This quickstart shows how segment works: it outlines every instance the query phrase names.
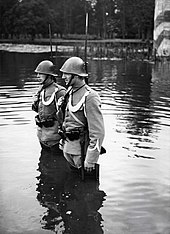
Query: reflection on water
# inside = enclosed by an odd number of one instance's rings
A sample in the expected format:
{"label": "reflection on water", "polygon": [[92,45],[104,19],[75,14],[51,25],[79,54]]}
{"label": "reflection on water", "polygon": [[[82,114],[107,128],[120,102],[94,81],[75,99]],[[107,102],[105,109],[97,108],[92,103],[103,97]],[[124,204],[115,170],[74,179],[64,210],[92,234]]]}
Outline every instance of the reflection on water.
{"label": "reflection on water", "polygon": [[[36,137],[36,127],[34,121],[34,114],[31,110],[32,97],[38,87],[38,82],[33,71],[38,63],[43,59],[48,59],[50,54],[29,54],[9,53],[0,51],[0,139],[0,200],[2,208],[0,212],[0,230],[3,234],[10,233],[48,233],[52,232],[61,233],[80,233],[88,233],[127,234],[133,233],[138,234],[170,234],[170,208],[169,204],[170,196],[170,105],[170,81],[169,77],[170,63],[151,64],[137,61],[123,61],[89,60],[89,70],[90,74],[89,85],[98,91],[101,97],[106,131],[106,136],[103,144],[107,151],[106,155],[101,155],[99,160],[100,166],[100,185],[93,181],[87,181],[83,183],[75,176],[69,172],[61,153],[42,151],[40,156],[40,146]],[[62,57],[56,57],[55,62],[58,71],[66,58]],[[58,82],[63,85],[60,75]]]}
{"label": "reflection on water", "polygon": [[58,233],[91,234],[98,234],[103,232],[101,225],[102,218],[100,213],[98,211],[102,205],[105,194],[103,191],[99,190],[99,182],[90,179],[83,182],[81,180],[77,173],[73,172],[70,172],[66,162],[60,150],[54,148],[53,150],[42,150],[38,169],[41,174],[37,177],[39,181],[37,187],[37,191],[38,193],[37,198],[42,206],[46,207],[47,209],[46,213],[43,216],[41,222],[43,229],[52,230]]}

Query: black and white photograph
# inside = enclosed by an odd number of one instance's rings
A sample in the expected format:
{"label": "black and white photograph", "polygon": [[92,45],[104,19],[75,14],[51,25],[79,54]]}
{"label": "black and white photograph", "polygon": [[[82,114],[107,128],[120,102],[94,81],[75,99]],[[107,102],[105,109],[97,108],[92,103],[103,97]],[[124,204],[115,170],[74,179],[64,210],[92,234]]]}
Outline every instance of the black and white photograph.
{"label": "black and white photograph", "polygon": [[0,234],[157,234],[170,234],[170,0],[0,0]]}

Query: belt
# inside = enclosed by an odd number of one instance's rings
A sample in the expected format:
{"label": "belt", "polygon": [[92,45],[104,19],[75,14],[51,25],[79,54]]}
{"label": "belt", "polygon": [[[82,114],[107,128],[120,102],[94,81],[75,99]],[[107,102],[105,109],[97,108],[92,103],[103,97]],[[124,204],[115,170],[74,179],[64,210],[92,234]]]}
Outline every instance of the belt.
{"label": "belt", "polygon": [[40,116],[35,116],[35,119],[36,125],[42,128],[43,126],[47,128],[50,127],[54,126],[55,120],[53,119],[48,120],[44,121],[41,121],[39,117]]}
{"label": "belt", "polygon": [[83,131],[84,133],[84,129],[82,128],[79,129],[78,128],[68,131],[64,131],[60,129],[58,133],[60,134],[63,139],[64,139],[68,138],[71,142],[72,141],[80,139],[80,136]]}
{"label": "belt", "polygon": [[78,140],[80,137],[80,130],[73,130],[69,131],[66,131],[65,134],[67,138],[71,141]]}

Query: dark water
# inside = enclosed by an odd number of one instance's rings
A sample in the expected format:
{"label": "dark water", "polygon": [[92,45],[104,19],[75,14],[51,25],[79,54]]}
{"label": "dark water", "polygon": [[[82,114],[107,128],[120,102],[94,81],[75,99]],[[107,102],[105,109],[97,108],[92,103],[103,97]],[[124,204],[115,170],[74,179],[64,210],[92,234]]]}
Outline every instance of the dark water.
{"label": "dark water", "polygon": [[[49,152],[41,149],[36,136],[36,127],[34,123],[34,114],[31,110],[32,95],[37,91],[38,83],[33,72],[37,64],[44,59],[49,59],[49,53],[12,53],[0,51],[0,205],[0,233],[4,234],[11,233],[16,234],[21,233],[28,234],[52,233],[83,234],[170,234],[170,103],[170,64],[166,63],[150,64],[146,62],[129,62],[110,60],[89,60],[90,85],[99,92],[102,100],[102,111],[104,116],[106,135],[103,146],[108,150],[105,155],[100,156],[100,179],[99,183],[89,180],[83,183],[74,174],[70,174],[61,153],[55,151]],[[54,60],[59,70],[66,57],[59,57]],[[62,84],[61,78],[57,81]]]}

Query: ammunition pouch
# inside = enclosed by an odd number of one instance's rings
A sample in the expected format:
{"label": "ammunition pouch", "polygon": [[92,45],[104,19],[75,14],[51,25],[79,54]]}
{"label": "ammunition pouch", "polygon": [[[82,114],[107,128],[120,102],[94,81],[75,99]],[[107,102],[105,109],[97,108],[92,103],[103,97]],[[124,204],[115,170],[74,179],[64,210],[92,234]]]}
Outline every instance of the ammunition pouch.
{"label": "ammunition pouch", "polygon": [[71,141],[78,140],[80,137],[80,131],[78,130],[72,130],[68,132],[65,132],[66,137]]}
{"label": "ammunition pouch", "polygon": [[80,135],[82,131],[82,129],[80,130],[81,129],[77,129],[69,131],[64,131],[60,129],[59,130],[58,132],[59,134],[62,138],[62,139],[66,139],[67,138],[71,141],[77,140],[80,139]]}
{"label": "ammunition pouch", "polygon": [[34,117],[36,118],[35,119],[36,125],[40,127],[41,129],[43,126],[47,128],[49,127],[53,127],[55,122],[55,120],[53,119],[48,120],[44,121],[41,121],[38,115]]}

